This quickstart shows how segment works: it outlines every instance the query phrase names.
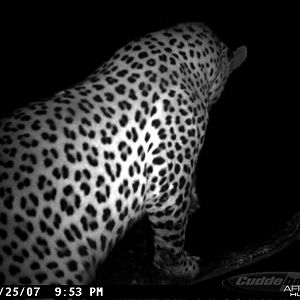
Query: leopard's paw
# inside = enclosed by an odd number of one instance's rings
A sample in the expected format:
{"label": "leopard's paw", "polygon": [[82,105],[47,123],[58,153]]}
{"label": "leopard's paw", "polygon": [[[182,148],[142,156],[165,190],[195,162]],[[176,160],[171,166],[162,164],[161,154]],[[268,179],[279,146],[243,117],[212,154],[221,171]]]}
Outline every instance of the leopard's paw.
{"label": "leopard's paw", "polygon": [[198,262],[201,258],[197,256],[191,256],[186,252],[184,251],[181,258],[177,263],[173,264],[166,263],[162,260],[157,258],[154,260],[154,264],[157,268],[162,270],[165,274],[171,277],[179,278],[184,279],[191,279],[195,278],[198,274],[200,270]]}

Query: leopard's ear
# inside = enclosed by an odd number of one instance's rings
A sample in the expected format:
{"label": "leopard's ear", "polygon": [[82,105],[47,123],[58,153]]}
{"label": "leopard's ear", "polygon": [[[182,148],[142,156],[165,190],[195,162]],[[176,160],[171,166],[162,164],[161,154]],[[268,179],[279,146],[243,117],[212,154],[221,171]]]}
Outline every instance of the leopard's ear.
{"label": "leopard's ear", "polygon": [[247,47],[245,46],[240,46],[230,54],[230,64],[229,73],[231,73],[242,64],[245,60],[247,56]]}

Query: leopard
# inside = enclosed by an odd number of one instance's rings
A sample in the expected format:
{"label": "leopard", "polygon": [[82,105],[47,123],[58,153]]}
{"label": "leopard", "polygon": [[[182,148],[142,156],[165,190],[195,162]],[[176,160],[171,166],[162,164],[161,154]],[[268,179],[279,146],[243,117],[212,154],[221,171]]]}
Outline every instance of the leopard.
{"label": "leopard", "polygon": [[200,206],[196,189],[195,170],[200,151],[203,145],[211,107],[219,99],[230,74],[243,63],[247,55],[247,48],[243,45],[231,51],[206,24],[198,22],[183,22],[165,29],[149,33],[126,44],[83,80],[40,101],[35,101],[14,110],[1,119],[0,128],[0,284],[58,284],[77,285],[88,284],[94,279],[97,268],[105,261],[111,250],[133,224],[146,214],[153,232],[153,264],[169,276],[185,280],[195,278],[200,271],[199,257],[192,255],[184,249],[186,229],[189,217]]}

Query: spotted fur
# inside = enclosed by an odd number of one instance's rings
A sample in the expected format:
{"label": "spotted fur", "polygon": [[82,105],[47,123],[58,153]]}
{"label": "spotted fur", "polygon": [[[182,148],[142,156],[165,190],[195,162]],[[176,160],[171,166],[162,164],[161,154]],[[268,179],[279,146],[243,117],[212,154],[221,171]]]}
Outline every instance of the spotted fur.
{"label": "spotted fur", "polygon": [[144,213],[148,215],[154,231],[155,265],[173,276],[184,278],[194,278],[200,270],[196,259],[183,250],[189,206],[191,211],[197,206],[193,175],[199,152],[203,144],[208,120],[208,109],[219,97],[229,74],[244,58],[245,48],[241,48],[234,55],[205,25],[198,23],[186,23],[153,33],[131,42],[116,52],[112,57],[85,80],[71,88],[58,93],[46,101],[32,103],[14,112],[0,122],[0,284],[86,284],[93,279],[97,264],[104,260],[116,241],[122,237],[128,227]]}

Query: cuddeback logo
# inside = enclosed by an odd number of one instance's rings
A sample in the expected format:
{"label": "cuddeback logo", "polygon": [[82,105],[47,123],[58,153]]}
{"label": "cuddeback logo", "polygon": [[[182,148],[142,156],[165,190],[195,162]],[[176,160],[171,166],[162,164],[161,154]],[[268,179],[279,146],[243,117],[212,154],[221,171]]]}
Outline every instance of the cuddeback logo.
{"label": "cuddeback logo", "polygon": [[243,274],[231,277],[227,279],[222,282],[225,287],[236,290],[240,290],[256,292],[271,293],[275,292],[278,293],[286,293],[291,296],[300,297],[300,272],[264,272],[262,273],[255,273]]}

